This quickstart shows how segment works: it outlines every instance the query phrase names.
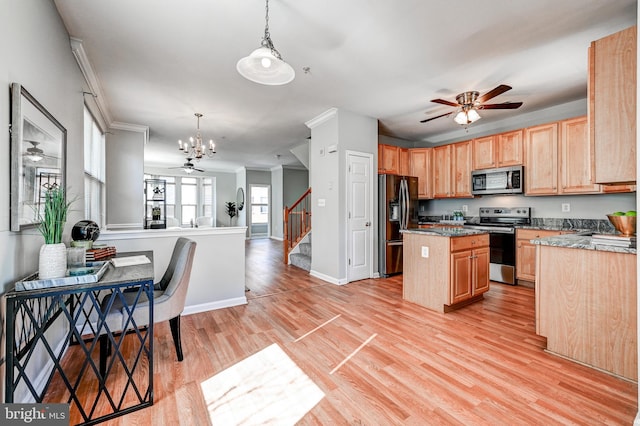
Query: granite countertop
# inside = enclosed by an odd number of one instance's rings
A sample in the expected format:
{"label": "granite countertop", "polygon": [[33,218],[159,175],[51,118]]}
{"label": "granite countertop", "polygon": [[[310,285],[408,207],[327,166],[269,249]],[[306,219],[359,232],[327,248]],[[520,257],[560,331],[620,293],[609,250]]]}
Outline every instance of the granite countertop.
{"label": "granite countertop", "polygon": [[574,234],[564,234],[566,235],[554,236],[531,240],[533,244],[539,245],[559,247],[580,249],[606,251],[629,254],[637,254],[637,248],[629,248],[599,244],[594,244],[592,238],[589,236]]}
{"label": "granite countertop", "polygon": [[488,233],[485,231],[477,230],[455,227],[441,227],[439,228],[417,229],[411,229],[400,231],[403,233],[424,234],[447,237],[455,237],[475,235],[484,234]]}

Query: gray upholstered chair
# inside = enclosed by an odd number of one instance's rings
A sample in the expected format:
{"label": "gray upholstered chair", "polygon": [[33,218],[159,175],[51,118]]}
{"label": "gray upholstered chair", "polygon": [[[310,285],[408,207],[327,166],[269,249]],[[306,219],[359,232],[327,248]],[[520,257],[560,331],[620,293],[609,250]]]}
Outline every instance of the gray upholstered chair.
{"label": "gray upholstered chair", "polygon": [[[154,285],[154,323],[169,321],[178,361],[183,360],[180,332],[180,316],[184,309],[186,296],[197,242],[180,236],[176,242],[169,264],[161,280]],[[128,315],[123,315],[123,300],[129,306],[136,305],[132,316],[136,326],[141,327],[148,325],[148,302],[144,292],[136,304],[135,300],[138,295],[138,289],[131,289],[134,291],[125,291],[113,298],[109,309],[110,295],[101,302],[103,311],[109,308],[105,321],[112,333],[126,332],[125,328],[132,327],[131,322],[124,324]],[[111,351],[111,342],[107,334],[101,334],[100,339],[100,373],[104,377],[106,370],[107,358]]]}

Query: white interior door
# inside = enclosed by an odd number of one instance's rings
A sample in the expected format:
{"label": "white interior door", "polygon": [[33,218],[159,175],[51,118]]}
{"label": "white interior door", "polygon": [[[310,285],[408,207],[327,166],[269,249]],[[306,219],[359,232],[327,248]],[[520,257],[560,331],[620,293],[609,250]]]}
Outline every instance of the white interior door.
{"label": "white interior door", "polygon": [[348,223],[347,229],[348,233],[347,240],[348,254],[347,277],[348,282],[370,278],[372,271],[372,216],[372,199],[371,195],[372,179],[371,171],[373,162],[372,154],[348,153],[347,157],[348,171],[347,175]]}

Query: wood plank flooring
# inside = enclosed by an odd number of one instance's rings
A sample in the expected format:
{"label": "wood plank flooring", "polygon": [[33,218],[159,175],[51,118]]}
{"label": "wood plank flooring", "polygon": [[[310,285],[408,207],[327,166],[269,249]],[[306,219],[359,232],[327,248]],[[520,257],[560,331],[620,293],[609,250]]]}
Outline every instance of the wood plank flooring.
{"label": "wood plank flooring", "polygon": [[[448,314],[438,314],[401,299],[402,275],[386,279],[366,280],[338,286],[313,278],[303,271],[281,262],[281,243],[268,240],[247,241],[247,305],[184,316],[182,322],[184,362],[176,361],[168,323],[158,324],[155,330],[155,405],[110,422],[115,425],[190,425],[223,424],[209,417],[206,396],[202,394],[201,383],[275,343],[281,348],[324,394],[323,398],[298,421],[302,425],[418,425],[431,424],[454,425],[477,425],[632,424],[637,411],[637,385],[546,353],[544,339],[535,334],[533,289],[494,283],[483,301]],[[254,424],[250,416],[244,418],[242,424]],[[249,413],[247,406],[238,415]],[[273,389],[275,395],[283,389]]]}

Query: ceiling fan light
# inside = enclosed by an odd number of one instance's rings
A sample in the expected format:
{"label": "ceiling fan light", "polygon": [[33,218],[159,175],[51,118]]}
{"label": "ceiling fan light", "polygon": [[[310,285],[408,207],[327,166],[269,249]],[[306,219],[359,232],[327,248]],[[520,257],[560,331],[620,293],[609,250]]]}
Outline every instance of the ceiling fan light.
{"label": "ceiling fan light", "polygon": [[278,58],[274,55],[268,47],[262,46],[253,51],[250,55],[240,59],[237,63],[236,67],[238,72],[245,78],[256,83],[266,85],[283,85],[292,81],[295,77],[295,71],[289,64]]}
{"label": "ceiling fan light", "polygon": [[459,124],[461,125],[465,125],[468,124],[467,115],[465,112],[466,111],[459,111],[454,118],[454,121]]}
{"label": "ceiling fan light", "polygon": [[471,110],[467,111],[467,117],[469,122],[472,123],[480,119],[481,117],[475,109],[469,109]]}
{"label": "ceiling fan light", "polygon": [[185,167],[184,169],[183,167],[183,171],[187,174],[189,174],[193,173],[193,169],[191,168]]}
{"label": "ceiling fan light", "polygon": [[38,162],[42,160],[43,158],[44,157],[38,154],[31,154],[27,156],[28,159],[33,162]]}

